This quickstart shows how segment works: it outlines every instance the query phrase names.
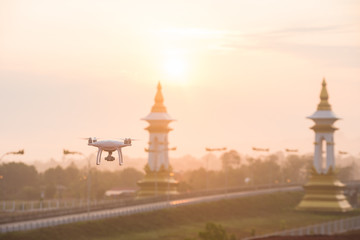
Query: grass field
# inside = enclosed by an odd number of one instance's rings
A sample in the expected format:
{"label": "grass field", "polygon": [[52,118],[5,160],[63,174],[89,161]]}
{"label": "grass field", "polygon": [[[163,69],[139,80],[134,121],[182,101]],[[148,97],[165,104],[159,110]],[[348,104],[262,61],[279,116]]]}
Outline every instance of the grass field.
{"label": "grass field", "polygon": [[9,233],[0,235],[0,239],[14,240],[23,239],[32,239],[36,240],[47,239],[55,240],[62,239],[72,239],[80,240],[84,239],[99,240],[150,240],[154,239],[167,240],[183,240],[187,238],[197,236],[199,231],[203,231],[206,223],[211,222],[222,225],[228,233],[233,234],[239,239],[250,236],[252,231],[255,231],[256,235],[291,228],[353,216],[360,215],[358,210],[350,213],[336,214],[325,214],[301,212],[295,211],[294,207],[300,202],[303,192],[289,192],[287,193],[279,193],[213,202],[168,209],[152,212],[114,218],[105,220],[64,225],[24,232]]}

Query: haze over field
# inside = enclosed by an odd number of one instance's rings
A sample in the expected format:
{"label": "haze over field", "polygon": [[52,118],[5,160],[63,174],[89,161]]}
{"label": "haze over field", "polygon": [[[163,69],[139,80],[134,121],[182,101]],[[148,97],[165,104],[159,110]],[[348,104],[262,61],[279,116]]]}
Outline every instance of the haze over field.
{"label": "haze over field", "polygon": [[62,148],[83,152],[86,156],[97,151],[78,137],[130,137],[142,139],[124,150],[124,155],[134,158],[145,158],[148,139],[147,124],[140,120],[148,114],[153,104],[157,82],[161,81],[165,103],[169,114],[178,121],[171,124],[174,129],[169,135],[170,147],[177,146],[177,151],[171,152],[169,156],[180,157],[189,154],[199,158],[205,155],[205,147],[226,147],[248,155],[252,153],[251,146],[267,148],[272,152],[293,148],[305,153],[313,151],[314,133],[309,128],[313,123],[305,118],[314,112],[319,101],[322,77],[326,77],[332,110],[343,119],[335,124],[340,129],[335,133],[336,151],[341,150],[355,156],[360,156],[360,93],[360,2],[351,0],[343,1],[297,1],[293,0],[245,1],[167,1],[163,0],[147,1],[47,1],[33,0],[29,1],[1,0],[0,5],[0,105],[1,112],[0,137],[0,154],[25,148],[25,156],[7,156],[3,161],[20,160],[28,162],[35,160],[62,159]]}

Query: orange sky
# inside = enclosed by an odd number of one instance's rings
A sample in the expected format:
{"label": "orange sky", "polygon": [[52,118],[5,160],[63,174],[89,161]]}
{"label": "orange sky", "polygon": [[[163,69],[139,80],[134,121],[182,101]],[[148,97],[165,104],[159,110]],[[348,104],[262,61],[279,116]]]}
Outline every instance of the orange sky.
{"label": "orange sky", "polygon": [[147,143],[148,134],[144,129],[147,124],[139,119],[148,114],[153,103],[157,81],[161,80],[166,105],[170,115],[178,120],[170,125],[174,128],[169,137],[171,146],[178,146],[177,152],[171,152],[171,156],[181,156],[189,154],[199,157],[205,154],[205,147],[227,147],[250,155],[252,146],[271,148],[271,152],[281,151],[285,148],[298,148],[301,153],[313,152],[313,133],[309,128],[313,123],[305,118],[314,112],[318,103],[322,78],[326,77],[333,111],[343,119],[335,124],[340,129],[335,133],[336,149],[346,151],[355,156],[360,156],[360,93],[360,3],[356,1],[274,1],[201,1],[98,1],[80,0],[76,1],[2,0],[0,6],[0,103],[1,114],[0,135],[0,154],[24,148],[26,154],[20,157],[10,156],[5,159],[35,160],[60,159],[63,147],[88,154],[96,151],[78,137],[131,137],[143,139],[130,148],[124,149],[124,154],[133,157],[147,157],[143,150]]}

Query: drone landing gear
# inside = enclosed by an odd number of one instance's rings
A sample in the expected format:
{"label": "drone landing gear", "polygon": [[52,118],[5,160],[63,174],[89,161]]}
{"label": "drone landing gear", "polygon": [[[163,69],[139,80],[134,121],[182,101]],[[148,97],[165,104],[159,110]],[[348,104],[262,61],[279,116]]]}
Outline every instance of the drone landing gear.
{"label": "drone landing gear", "polygon": [[110,161],[114,161],[115,159],[116,158],[112,156],[112,152],[111,151],[107,152],[110,154],[105,158],[105,160]]}

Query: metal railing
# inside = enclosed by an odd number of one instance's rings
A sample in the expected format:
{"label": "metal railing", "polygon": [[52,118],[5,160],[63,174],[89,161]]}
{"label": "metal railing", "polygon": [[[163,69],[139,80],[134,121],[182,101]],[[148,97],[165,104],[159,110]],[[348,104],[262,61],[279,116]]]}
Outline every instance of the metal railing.
{"label": "metal railing", "polygon": [[0,225],[0,232],[2,233],[28,230],[65,224],[82,221],[89,221],[114,217],[136,214],[136,213],[153,211],[161,209],[175,207],[204,202],[216,201],[222,199],[229,198],[237,198],[247,196],[252,196],[262,194],[267,194],[275,192],[288,191],[300,191],[301,187],[290,187],[286,188],[277,188],[271,189],[267,188],[254,191],[244,191],[240,192],[224,193],[216,195],[202,196],[194,196],[191,198],[180,198],[177,200],[171,200],[169,201],[165,200],[161,202],[144,203],[140,205],[124,206],[119,208],[102,210],[85,213],[74,214],[31,220],[27,221],[7,223]]}
{"label": "metal railing", "polygon": [[317,224],[311,225],[303,227],[286,230],[275,232],[268,234],[256,236],[251,237],[243,238],[243,240],[252,240],[274,236],[297,236],[320,235],[330,235],[339,234],[351,231],[360,230],[360,215],[355,217],[348,218]]}
{"label": "metal railing", "polygon": [[[66,199],[62,200],[56,199],[49,200],[27,201],[12,200],[14,201],[0,201],[0,215],[2,211],[7,213],[24,212],[48,211],[56,209],[65,208],[75,208],[82,207],[87,205],[87,201],[82,199]],[[112,203],[116,201],[115,199],[107,199],[105,200],[101,200],[99,201],[95,200],[91,201],[91,205],[96,205],[101,204]]]}
{"label": "metal railing", "polygon": [[135,206],[119,209],[96,212],[69,215],[62,217],[58,217],[41,219],[23,222],[18,222],[0,225],[0,232],[4,233],[16,231],[22,231],[59,225],[66,224],[83,221],[89,221],[108,218],[129,215],[141,212],[153,211],[167,207],[169,207],[169,203],[164,202],[158,203],[140,206]]}
{"label": "metal railing", "polygon": [[[40,204],[39,201],[19,202],[11,201],[0,203],[0,223],[5,223],[22,221],[32,219],[48,218],[48,217],[82,213],[87,211],[87,203],[83,200],[47,200]],[[295,186],[299,186],[299,184],[266,184],[264,185],[246,186],[236,187],[225,189],[223,188],[198,191],[167,196],[165,195],[160,195],[156,197],[139,198],[133,197],[95,201],[96,200],[90,202],[90,211],[111,209],[116,208],[157,202],[183,199],[197,197],[217,195],[225,193],[229,193],[249,191],[263,189],[268,189]],[[3,211],[1,211],[2,206]]]}

